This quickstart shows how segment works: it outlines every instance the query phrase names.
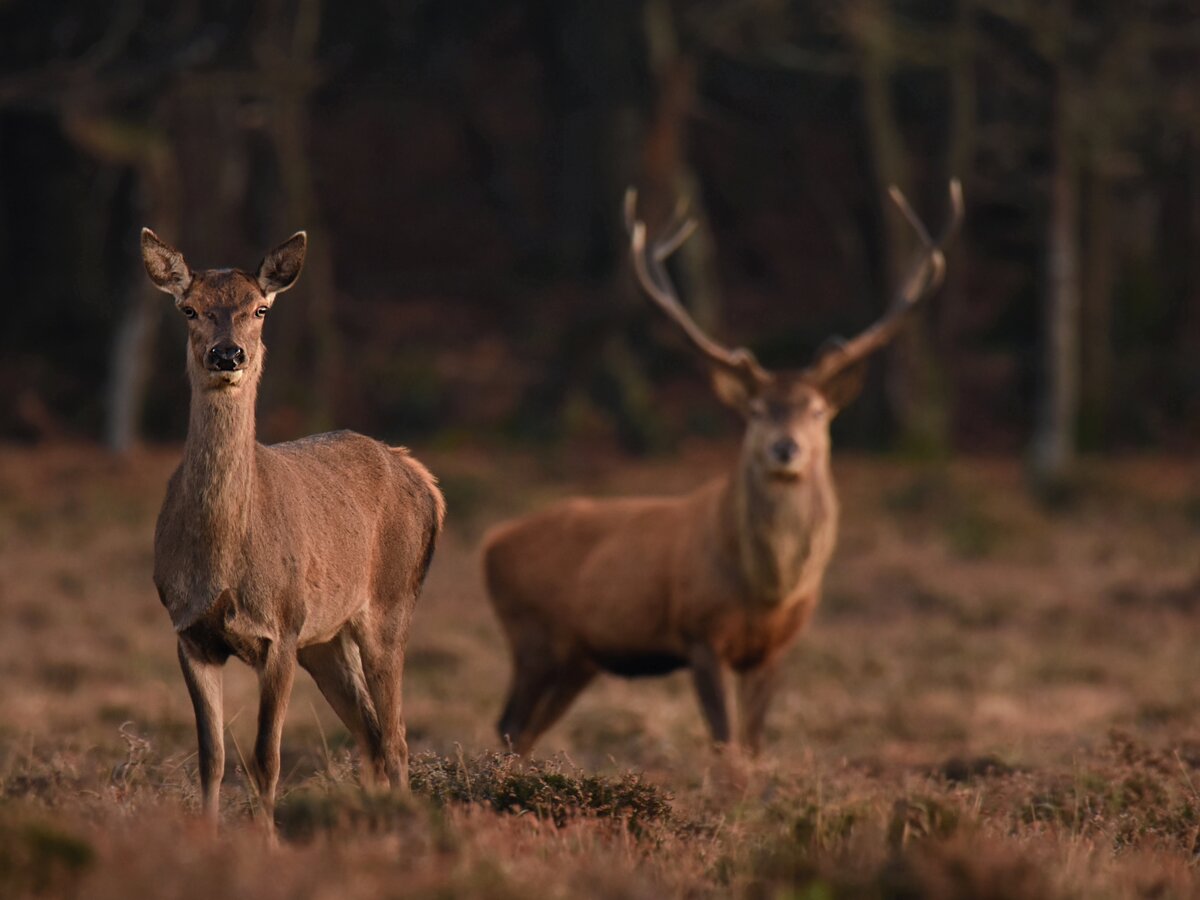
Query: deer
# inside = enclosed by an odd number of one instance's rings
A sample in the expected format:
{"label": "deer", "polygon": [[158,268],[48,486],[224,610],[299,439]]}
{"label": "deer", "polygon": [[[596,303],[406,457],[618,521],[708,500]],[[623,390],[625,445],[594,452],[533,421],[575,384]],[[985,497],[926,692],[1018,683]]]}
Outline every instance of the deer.
{"label": "deer", "polygon": [[255,401],[267,354],[261,330],[277,296],[297,284],[308,245],[302,230],[267,253],[253,275],[238,269],[191,270],[182,254],[147,228],[141,231],[142,258],[152,284],[172,297],[187,326],[187,375],[190,386],[189,422],[182,460],[170,478],[155,530],[153,580],[176,632],[178,658],[195,713],[203,817],[216,829],[224,765],[222,669],[231,656],[252,667],[258,675],[260,699],[251,773],[261,819],[272,842],[282,729],[298,663],[310,674],[369,762],[369,777],[383,789],[407,790],[408,752],[401,697],[405,650],[411,619],[444,521],[445,505],[433,474],[407,451],[350,431],[338,431],[267,446],[256,441]]}
{"label": "deer", "polygon": [[[680,497],[572,498],[492,528],[485,534],[482,557],[487,592],[512,654],[512,681],[497,729],[515,752],[525,755],[599,673],[634,678],[688,669],[713,745],[757,754],[761,748],[768,706],[779,685],[780,658],[813,616],[836,541],[840,510],[830,467],[830,422],[861,390],[869,357],[893,340],[918,303],[939,287],[945,277],[945,247],[964,216],[961,185],[950,181],[950,215],[942,234],[935,240],[899,190],[892,186],[890,196],[916,233],[920,249],[880,319],[850,340],[827,341],[808,366],[797,371],[767,371],[747,347],[728,349],[704,332],[682,305],[665,264],[696,227],[680,208],[660,239],[649,242],[632,188],[624,200],[633,271],[644,294],[678,329],[709,372],[716,397],[744,419],[744,435],[734,471]],[[737,733],[733,741],[726,686],[731,672],[736,675]]]}

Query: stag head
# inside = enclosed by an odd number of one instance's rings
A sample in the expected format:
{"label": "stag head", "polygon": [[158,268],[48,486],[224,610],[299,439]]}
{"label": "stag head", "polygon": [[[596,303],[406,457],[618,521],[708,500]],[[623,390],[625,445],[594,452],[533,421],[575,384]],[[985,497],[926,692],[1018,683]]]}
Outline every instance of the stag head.
{"label": "stag head", "polygon": [[944,247],[959,226],[964,212],[960,182],[952,180],[949,187],[951,215],[939,239],[933,239],[902,193],[893,185],[888,194],[917,233],[921,247],[882,318],[850,340],[827,340],[807,368],[789,371],[767,371],[747,347],[728,349],[708,336],[695,322],[680,301],[665,267],[665,260],[686,241],[696,227],[681,206],[658,240],[648,243],[645,223],[637,218],[636,193],[630,188],[625,197],[625,213],[635,273],[644,292],[679,328],[708,367],[717,396],[742,416],[747,423],[742,455],[746,463],[770,481],[796,482],[827,464],[830,449],[829,422],[861,392],[869,357],[894,339],[913,307],[941,285],[945,271]]}
{"label": "stag head", "polygon": [[174,297],[176,307],[187,320],[189,336],[188,370],[195,384],[212,391],[234,388],[246,381],[255,382],[261,373],[265,350],[262,340],[263,322],[277,295],[295,285],[302,269],[307,243],[306,232],[299,232],[266,254],[254,275],[235,269],[213,269],[193,273],[180,252],[163,241],[151,229],[143,228],[141,235],[143,261],[153,285]]}

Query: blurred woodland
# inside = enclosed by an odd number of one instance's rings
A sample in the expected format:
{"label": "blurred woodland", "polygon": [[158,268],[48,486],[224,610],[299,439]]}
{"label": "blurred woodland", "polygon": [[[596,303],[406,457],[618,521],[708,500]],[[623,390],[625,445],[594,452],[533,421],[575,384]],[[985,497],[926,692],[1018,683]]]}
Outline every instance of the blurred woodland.
{"label": "blurred woodland", "polygon": [[143,276],[136,241],[143,223],[182,249],[193,266],[255,266],[264,250],[303,227],[312,239],[305,275],[268,321],[269,362],[261,401],[260,433],[269,440],[342,425],[395,439],[452,441],[476,433],[538,442],[583,441],[639,452],[669,446],[683,434],[731,429],[681,342],[634,291],[619,205],[626,184],[639,185],[652,221],[685,197],[703,225],[677,263],[676,278],[699,319],[725,340],[749,344],[767,366],[800,366],[829,334],[852,335],[878,317],[910,249],[906,224],[886,204],[886,185],[897,183],[933,228],[940,226],[948,177],[963,178],[969,218],[950,258],[948,283],[874,369],[866,396],[838,422],[840,442],[936,455],[952,450],[1027,454],[1049,478],[1066,473],[1076,452],[1200,446],[1200,82],[1200,18],[1194,0],[392,0],[342,4],[318,0],[0,1],[0,262],[6,298],[0,349],[0,436],[10,439],[96,438],[119,450],[139,440],[179,440],[187,424],[182,321]]}

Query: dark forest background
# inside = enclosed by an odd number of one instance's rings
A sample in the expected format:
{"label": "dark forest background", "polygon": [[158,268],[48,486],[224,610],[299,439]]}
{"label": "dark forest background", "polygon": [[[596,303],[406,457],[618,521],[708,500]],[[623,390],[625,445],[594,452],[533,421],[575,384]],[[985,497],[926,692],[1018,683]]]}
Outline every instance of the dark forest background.
{"label": "dark forest background", "polygon": [[626,184],[638,184],[651,221],[685,197],[703,225],[677,261],[675,276],[698,319],[724,340],[749,344],[767,365],[800,366],[829,334],[851,335],[879,316],[910,249],[906,224],[886,204],[886,185],[897,183],[933,228],[940,227],[949,177],[963,179],[968,221],[950,256],[948,283],[874,369],[866,395],[836,424],[840,443],[938,455],[953,450],[1025,454],[1047,478],[1065,475],[1078,451],[1183,450],[1200,446],[1200,17],[1194,0],[845,0],[379,0],[350,4],[316,0],[0,1],[0,263],[5,297],[0,345],[0,438],[26,440],[93,438],[121,451],[141,440],[179,440],[187,425],[182,321],[143,276],[136,239],[143,223],[182,249],[193,266],[255,266],[266,249],[302,227],[312,239],[305,275],[269,320],[259,433],[272,440],[338,425],[408,442],[489,437],[658,451],[687,434],[733,430],[682,344],[632,287],[619,206]]}

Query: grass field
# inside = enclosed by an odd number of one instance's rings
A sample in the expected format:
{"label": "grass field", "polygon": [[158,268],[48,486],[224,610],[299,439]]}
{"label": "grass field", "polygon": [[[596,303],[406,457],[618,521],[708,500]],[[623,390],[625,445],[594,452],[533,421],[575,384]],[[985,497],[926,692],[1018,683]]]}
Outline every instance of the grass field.
{"label": "grass field", "polygon": [[212,840],[197,823],[193,724],[168,621],[150,582],[153,520],[179,449],[149,450],[121,464],[86,446],[0,450],[0,896],[313,897],[421,896],[554,897],[1163,897],[1200,895],[1200,470],[1185,461],[1133,460],[1090,468],[1077,495],[1049,510],[1030,501],[1013,461],[966,460],[938,466],[839,456],[835,467],[844,509],[841,542],[814,625],[788,656],[784,689],[772,709],[765,756],[753,762],[709,750],[687,677],[596,683],[543,742],[531,766],[505,756],[492,733],[509,671],[504,645],[483,595],[475,546],[486,525],[565,493],[680,492],[721,471],[735,449],[701,443],[673,458],[641,463],[458,451],[419,453],[444,480],[451,519],[420,606],[409,651],[405,693],[415,792],[408,800],[358,790],[349,739],[306,675],[299,676],[285,729],[280,849],[269,852],[249,817],[253,802],[238,760],[251,744],[257,687],[250,671],[232,662],[226,673],[226,712],[230,735],[221,836]]}

